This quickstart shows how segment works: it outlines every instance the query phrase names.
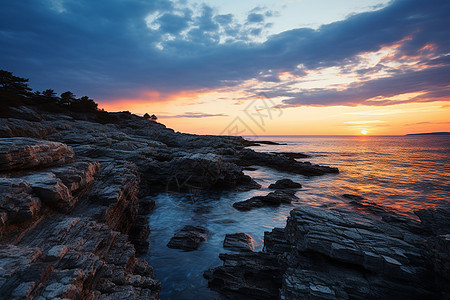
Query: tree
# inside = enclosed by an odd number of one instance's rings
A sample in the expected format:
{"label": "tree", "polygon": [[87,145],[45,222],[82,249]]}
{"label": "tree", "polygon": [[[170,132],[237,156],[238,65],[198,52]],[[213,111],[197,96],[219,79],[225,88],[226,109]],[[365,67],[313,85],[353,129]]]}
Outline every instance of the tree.
{"label": "tree", "polygon": [[32,89],[28,87],[27,81],[28,82],[29,80],[27,79],[15,76],[10,72],[4,70],[0,70],[0,92],[5,93],[11,94],[15,94],[19,96],[29,96]]}
{"label": "tree", "polygon": [[61,93],[60,97],[61,99],[61,103],[67,105],[69,105],[76,100],[75,96],[76,95],[69,91],[65,91],[67,92]]}
{"label": "tree", "polygon": [[56,92],[52,89],[47,89],[43,91],[42,94],[44,97],[49,98],[56,98]]}
{"label": "tree", "polygon": [[98,105],[92,98],[91,100],[88,96],[84,96],[79,99],[74,99],[70,104],[70,108],[71,108],[78,111],[85,112],[90,112],[97,111],[98,107]]}
{"label": "tree", "polygon": [[150,118],[151,120],[155,121],[159,118],[157,118],[156,115],[152,114]]}
{"label": "tree", "polygon": [[149,120],[151,118],[149,114],[147,113],[145,113],[143,117]]}

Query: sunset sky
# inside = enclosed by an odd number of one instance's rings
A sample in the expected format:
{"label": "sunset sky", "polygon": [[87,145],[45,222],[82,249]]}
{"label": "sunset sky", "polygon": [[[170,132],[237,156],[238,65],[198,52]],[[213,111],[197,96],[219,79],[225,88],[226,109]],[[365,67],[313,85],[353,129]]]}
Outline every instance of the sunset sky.
{"label": "sunset sky", "polygon": [[34,90],[54,89],[59,93],[69,90],[79,96],[88,95],[109,111],[127,110],[139,114],[156,114],[160,122],[178,131],[205,134],[275,135],[280,134],[359,134],[363,130],[375,135],[398,134],[439,131],[450,131],[450,0],[308,0],[252,1],[138,0],[22,0],[18,1],[2,1],[0,12],[0,68],[30,79],[30,85]]}

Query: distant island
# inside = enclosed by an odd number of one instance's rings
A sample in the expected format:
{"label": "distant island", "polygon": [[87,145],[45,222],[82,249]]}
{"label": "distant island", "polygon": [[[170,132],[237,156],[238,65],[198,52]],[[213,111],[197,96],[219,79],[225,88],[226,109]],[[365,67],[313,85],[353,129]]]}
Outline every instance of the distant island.
{"label": "distant island", "polygon": [[429,133],[421,133],[409,134],[405,134],[408,136],[423,135],[450,135],[450,132],[433,132]]}

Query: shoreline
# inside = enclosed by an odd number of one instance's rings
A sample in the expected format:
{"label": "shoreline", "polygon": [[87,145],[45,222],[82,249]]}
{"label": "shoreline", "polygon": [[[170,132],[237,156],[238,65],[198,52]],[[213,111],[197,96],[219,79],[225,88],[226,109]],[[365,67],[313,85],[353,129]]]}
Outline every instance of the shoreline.
{"label": "shoreline", "polygon": [[[244,191],[260,188],[259,184],[242,172],[246,168],[257,165],[288,173],[315,176],[339,173],[337,168],[315,165],[283,155],[257,152],[245,147],[250,144],[242,137],[206,136],[177,133],[161,124],[125,112],[102,115],[108,122],[100,121],[96,114],[67,112],[52,113],[29,106],[19,106],[6,118],[0,119],[0,157],[3,211],[1,228],[0,253],[4,260],[21,267],[10,273],[0,273],[0,279],[7,283],[0,287],[2,294],[12,298],[45,296],[50,297],[89,297],[106,296],[119,299],[125,295],[158,299],[162,284],[153,276],[152,267],[135,255],[137,249],[141,253],[147,252],[149,229],[146,217],[155,205],[150,194],[157,192],[190,192],[212,190]],[[338,262],[349,263],[346,257],[354,255],[362,258],[360,266],[386,283],[401,279],[388,277],[383,268],[392,268],[400,273],[405,268],[420,269],[422,259],[435,262],[425,268],[432,271],[438,283],[427,282],[420,290],[410,286],[415,281],[400,281],[405,292],[428,296],[449,293],[445,289],[447,266],[439,266],[437,261],[449,259],[442,247],[447,243],[434,229],[436,220],[447,226],[438,213],[431,218],[426,216],[422,223],[414,222],[357,198],[352,205],[384,220],[380,223],[365,219],[373,233],[365,236],[365,242],[376,237],[378,225],[386,229],[381,234],[394,242],[406,242],[409,246],[403,250],[409,258],[408,263],[395,255],[379,249],[379,257],[387,257],[388,265],[377,259],[373,265],[364,264],[369,256],[355,251],[345,245],[323,247],[324,237],[330,233],[326,226],[315,232],[324,236],[312,241],[296,240],[309,234],[290,225],[283,230],[275,229],[268,236],[267,252],[246,254],[220,255],[225,265],[207,272],[211,287],[226,295],[242,295],[240,290],[246,290],[245,297],[279,297],[278,290],[287,298],[323,295],[339,297],[345,293],[353,298],[360,294],[351,294],[335,281],[330,285],[318,283],[319,271],[307,265],[310,258],[294,255],[293,249],[299,253],[315,253],[331,263],[327,266],[335,269],[335,278],[354,270],[345,266],[334,267]],[[295,214],[306,213],[315,215],[313,223],[306,222],[307,226],[318,226],[314,222],[321,220],[334,220],[328,225],[337,224],[350,216],[357,219],[358,213],[327,210],[306,209],[291,211],[291,222],[300,222]],[[236,289],[236,283],[224,281],[220,274],[225,270],[238,278],[244,269],[259,278],[250,285]],[[289,193],[280,192],[253,200],[252,205],[280,205],[293,200]],[[266,282],[262,262],[271,263],[273,274],[277,274],[276,287],[260,290],[259,282]],[[292,273],[289,264],[299,264],[298,258],[303,262],[303,270],[309,274],[308,289],[297,289],[298,282],[305,274]],[[439,256],[426,252],[418,259],[409,253],[425,245],[416,241],[420,236],[428,241]],[[248,262],[248,266],[234,273],[226,268],[236,260]],[[370,297],[384,295],[390,292],[381,286],[364,294]],[[353,229],[362,225],[350,222],[345,224],[354,235]],[[413,240],[400,239],[391,231],[398,231]],[[292,260],[275,263],[282,256],[292,256]],[[20,285],[10,280],[21,277],[26,284]],[[359,280],[368,274],[362,272],[353,276]],[[347,236],[358,246],[363,241]],[[15,257],[12,252],[21,253],[22,257]],[[316,243],[319,248],[311,247],[309,243]],[[188,230],[185,236],[190,237],[192,232]],[[322,286],[317,292],[313,286]]]}

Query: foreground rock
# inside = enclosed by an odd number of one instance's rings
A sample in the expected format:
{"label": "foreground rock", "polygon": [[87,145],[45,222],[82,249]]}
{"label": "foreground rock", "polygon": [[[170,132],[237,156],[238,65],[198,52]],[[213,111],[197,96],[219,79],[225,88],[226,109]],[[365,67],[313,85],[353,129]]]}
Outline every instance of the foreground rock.
{"label": "foreground rock", "polygon": [[4,154],[3,161],[5,167],[0,175],[0,234],[0,295],[6,299],[32,299],[36,298],[57,299],[110,299],[139,298],[158,299],[161,287],[159,281],[153,279],[152,268],[143,260],[135,257],[135,249],[126,236],[137,223],[138,207],[139,177],[136,166],[130,162],[110,161],[98,162],[86,157],[76,160],[73,150],[65,144],[25,138],[12,138],[1,144],[0,152]]}
{"label": "foreground rock", "polygon": [[[426,298],[445,299],[449,297],[449,239],[441,235],[437,236],[430,232],[424,235],[425,227],[421,233],[407,230],[405,226],[376,220],[370,216],[346,210],[329,210],[307,207],[292,210],[285,229],[277,228],[270,232],[265,232],[265,251],[248,255],[241,254],[229,255],[220,255],[225,265],[205,272],[210,287],[226,295],[234,297],[253,297],[257,299],[372,299],[395,298],[422,299]],[[273,276],[271,294],[254,296],[260,289],[259,280],[266,283],[268,274],[261,274],[262,263],[269,264]],[[251,287],[246,280],[249,274],[261,277],[252,277]],[[427,215],[443,214],[430,211]]]}
{"label": "foreground rock", "polygon": [[61,143],[33,139],[20,137],[21,138],[6,138],[0,139],[0,171],[10,171],[40,167],[45,167],[64,164],[73,161],[75,155],[71,147]]}
{"label": "foreground rock", "polygon": [[269,189],[293,189],[300,188],[303,186],[299,183],[291,181],[293,180],[287,179],[283,179],[276,181],[276,183],[275,184],[271,184],[269,185]]}
{"label": "foreground rock", "polygon": [[254,208],[264,207],[269,206],[278,206],[284,203],[288,204],[297,199],[299,199],[295,196],[295,192],[286,191],[282,191],[276,190],[278,191],[272,192],[265,196],[256,196],[244,201],[236,202],[233,205],[233,207],[239,210],[244,211],[250,210]]}
{"label": "foreground rock", "polygon": [[206,241],[209,231],[205,228],[200,226],[196,226],[186,225],[173,236],[167,245],[167,247],[171,248],[180,249],[188,251],[197,250],[201,242]]}
{"label": "foreground rock", "polygon": [[255,246],[255,242],[253,238],[249,235],[245,233],[239,232],[238,233],[230,234],[226,234],[226,236],[223,243],[223,248],[228,250],[240,252],[250,252],[254,251]]}

